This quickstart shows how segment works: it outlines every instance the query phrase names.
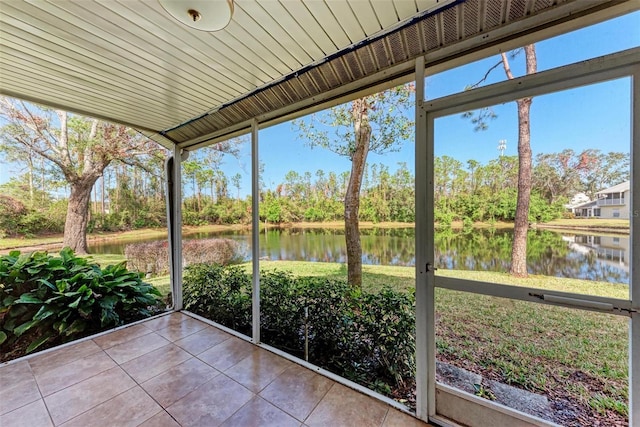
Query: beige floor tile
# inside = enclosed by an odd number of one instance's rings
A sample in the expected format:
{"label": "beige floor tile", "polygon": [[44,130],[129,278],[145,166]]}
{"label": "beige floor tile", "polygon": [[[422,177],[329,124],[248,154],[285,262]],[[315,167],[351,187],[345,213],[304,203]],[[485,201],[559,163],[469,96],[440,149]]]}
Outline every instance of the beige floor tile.
{"label": "beige floor tile", "polygon": [[92,339],[94,342],[103,349],[107,349],[147,334],[153,331],[142,324],[138,324]]}
{"label": "beige floor tile", "polygon": [[185,338],[175,341],[175,344],[192,354],[197,355],[222,342],[232,337],[230,334],[208,325],[207,327]]}
{"label": "beige floor tile", "polygon": [[331,387],[333,385],[333,381],[299,365],[294,364],[279,376],[260,393],[260,396],[301,421],[305,420]]}
{"label": "beige floor tile", "polygon": [[253,352],[247,357],[232,367],[225,371],[225,374],[232,378],[255,393],[259,392],[263,389],[279,376],[284,370],[292,366],[293,363],[285,359],[265,350],[260,349]]}
{"label": "beige floor tile", "polygon": [[14,364],[8,365],[0,369],[0,415],[13,411],[42,398],[33,374],[27,361]]}
{"label": "beige floor tile", "polygon": [[164,410],[139,387],[135,387],[85,412],[62,425],[66,427],[135,427],[149,419]]}
{"label": "beige floor tile", "polygon": [[165,408],[179,400],[220,373],[210,366],[196,358],[193,358],[185,362],[170,369],[140,385],[161,405]]}
{"label": "beige floor tile", "polygon": [[43,400],[40,399],[13,411],[0,416],[0,426],[5,427],[52,427],[53,423],[49,415]]}
{"label": "beige floor tile", "polygon": [[91,340],[87,340],[76,344],[52,351],[36,357],[29,359],[29,363],[34,373],[39,374],[86,357],[101,351],[101,348]]}
{"label": "beige floor tile", "polygon": [[252,352],[257,351],[257,347],[248,342],[236,337],[232,337],[204,352],[197,357],[220,371],[224,371],[233,366],[251,354]]}
{"label": "beige floor tile", "polygon": [[168,344],[142,356],[122,364],[121,366],[136,382],[141,383],[187,360],[193,356],[180,348],[172,344]]}
{"label": "beige floor tile", "polygon": [[319,426],[331,426],[336,427],[347,426],[351,427],[360,426],[380,426],[385,418],[388,408],[385,404],[365,395],[348,388],[340,384],[335,383],[304,423],[312,427]]}
{"label": "beige floor tile", "polygon": [[385,420],[382,427],[426,427],[430,425],[412,416],[402,412],[391,407],[388,412]]}
{"label": "beige floor tile", "polygon": [[140,427],[181,427],[169,414],[163,411],[141,424],[140,423]]}
{"label": "beige floor tile", "polygon": [[105,350],[105,351],[117,364],[122,364],[169,344],[169,341],[154,333],[150,333],[130,341],[122,343]]}
{"label": "beige floor tile", "polygon": [[135,382],[119,367],[115,367],[84,381],[57,392],[49,396],[45,397],[45,402],[53,420],[56,425],[67,421],[92,408],[109,400],[119,394],[135,386]]}
{"label": "beige floor tile", "polygon": [[187,337],[207,327],[205,323],[192,318],[186,318],[181,322],[174,324],[172,324],[165,328],[156,330],[156,333],[173,342]]}
{"label": "beige floor tile", "polygon": [[172,325],[178,324],[187,319],[194,319],[190,317],[180,313],[172,313],[167,315],[156,318],[143,323],[144,326],[154,331],[166,328]]}
{"label": "beige floor tile", "polygon": [[46,396],[91,377],[116,366],[115,362],[104,352],[100,351],[81,359],[77,360],[72,363],[60,366],[35,375],[38,385],[43,396]]}
{"label": "beige floor tile", "polygon": [[169,407],[167,411],[184,427],[214,427],[218,426],[232,415],[255,395],[225,375],[219,375]]}
{"label": "beige floor tile", "polygon": [[286,413],[271,404],[262,398],[256,396],[222,424],[222,427],[299,427],[302,423]]}
{"label": "beige floor tile", "polygon": [[12,384],[29,379],[33,377],[33,373],[28,362],[23,360],[22,362],[14,363],[0,368],[0,385],[5,387]]}

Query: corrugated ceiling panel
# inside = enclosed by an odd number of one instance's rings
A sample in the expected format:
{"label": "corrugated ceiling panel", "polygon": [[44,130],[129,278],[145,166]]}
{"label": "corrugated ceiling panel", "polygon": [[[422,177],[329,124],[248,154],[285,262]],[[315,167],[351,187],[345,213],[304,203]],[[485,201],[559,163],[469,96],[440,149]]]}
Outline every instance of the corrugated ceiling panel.
{"label": "corrugated ceiling panel", "polygon": [[386,42],[384,39],[380,39],[373,42],[370,46],[374,56],[376,62],[379,69],[385,68],[391,65],[391,60],[389,56]]}
{"label": "corrugated ceiling panel", "polygon": [[358,60],[358,55],[354,52],[350,52],[345,54],[343,58],[351,74],[355,79],[359,79],[366,75],[363,69]]}
{"label": "corrugated ceiling panel", "polygon": [[509,20],[513,20],[518,19],[525,15],[526,6],[527,0],[511,0],[508,5],[508,12]]}
{"label": "corrugated ceiling panel", "polygon": [[388,43],[390,48],[391,54],[392,59],[394,64],[399,63],[407,59],[406,49],[403,41],[402,34],[398,32],[388,35]]}
{"label": "corrugated ceiling panel", "polygon": [[375,12],[377,18],[383,28],[387,28],[397,23],[397,15],[393,3],[385,0],[370,0],[372,6]]}
{"label": "corrugated ceiling panel", "polygon": [[330,88],[336,87],[339,83],[339,79],[335,70],[331,65],[331,64],[327,62],[320,65],[317,69],[323,76],[325,80]]}
{"label": "corrugated ceiling panel", "polygon": [[322,27],[303,2],[293,1],[287,1],[282,3],[282,4],[294,20],[299,23],[304,31],[320,48],[325,56],[335,51],[339,47],[329,36],[325,28]]}
{"label": "corrugated ceiling panel", "polygon": [[[299,21],[292,16],[285,6],[278,2],[270,2],[266,11],[274,21],[276,21],[283,30],[287,32],[289,39],[294,40],[298,45],[306,54],[308,59],[304,63],[308,63],[312,60],[325,56],[324,52],[319,46],[316,39],[310,35],[305,25],[309,23],[309,18]],[[296,2],[286,2],[287,5]]]}
{"label": "corrugated ceiling panel", "polygon": [[[11,44],[12,48],[3,48],[0,54],[4,56],[9,54],[23,58],[32,64],[30,68],[36,71],[39,64],[57,70],[62,73],[67,72],[79,81],[93,81],[97,85],[106,83],[111,90],[109,95],[116,95],[119,89],[133,97],[148,98],[149,91],[158,89],[151,82],[141,81],[140,85],[136,85],[127,79],[128,74],[115,69],[110,73],[107,65],[97,61],[89,63],[78,63],[73,55],[69,56],[70,51],[62,49],[58,50],[56,45],[48,40],[32,37],[28,41],[8,33],[5,38],[6,42]],[[185,107],[182,114],[189,115],[189,109],[194,107],[188,98],[182,98],[172,106],[174,114],[180,114],[181,106]],[[154,98],[146,100],[150,105],[155,105],[161,110],[157,112],[162,114],[162,101]],[[5,23],[5,28],[11,28],[14,34],[18,34],[23,37],[28,37],[28,34]],[[11,63],[3,60],[3,65]]]}
{"label": "corrugated ceiling panel", "polygon": [[450,44],[458,40],[459,36],[458,25],[458,10],[461,10],[461,8],[452,8],[445,10],[442,14],[442,21],[444,28],[444,44]]}
{"label": "corrugated ceiling panel", "polygon": [[289,79],[278,85],[285,91],[287,92],[289,98],[296,101],[303,98],[302,92],[305,90],[300,86],[300,84],[297,80],[293,79]]}
{"label": "corrugated ceiling panel", "polygon": [[462,5],[463,11],[463,25],[464,37],[468,37],[476,33],[480,30],[480,23],[479,19],[480,11],[480,0],[469,0]]}
{"label": "corrugated ceiling panel", "polygon": [[[126,1],[62,0],[14,0],[1,2],[0,27],[0,93],[16,95],[51,105],[152,130],[169,129],[166,136],[181,142],[239,124],[253,117],[305,100],[439,48],[517,20],[525,19],[559,3],[574,2],[576,10],[589,8],[592,3],[573,0],[386,0],[277,1],[235,0],[236,12],[230,25],[220,32],[210,33],[191,30],[171,18],[156,0]],[[430,10],[435,7],[444,7],[439,16],[416,17],[416,12]],[[397,28],[388,34],[368,39],[382,29]],[[400,26],[401,20],[415,18]]]}
{"label": "corrugated ceiling panel", "polygon": [[337,46],[347,46],[352,43],[341,25],[334,16],[329,8],[325,3],[320,1],[306,0],[304,3],[306,7],[311,13],[316,21],[321,25],[325,33],[332,41]]}
{"label": "corrugated ceiling panel", "polygon": [[[281,22],[266,11],[263,6],[266,3],[250,2],[245,3],[238,3],[238,8],[243,10],[254,20],[255,24],[265,29],[265,33],[268,40],[277,44],[281,50],[279,54],[285,53],[285,56],[280,56],[281,59],[290,57],[297,62],[291,62],[292,68],[297,69],[313,61],[313,57],[309,56],[305,50],[300,44],[300,41],[293,38],[283,27]],[[277,53],[278,51],[270,47],[269,50]],[[273,2],[274,6],[279,3]]]}
{"label": "corrugated ceiling panel", "polygon": [[350,5],[361,27],[367,35],[371,35],[377,33],[383,29],[370,2],[361,1],[359,2],[352,2]]}
{"label": "corrugated ceiling panel", "polygon": [[408,57],[415,57],[419,56],[423,52],[425,52],[424,46],[422,44],[422,38],[420,34],[420,25],[414,25],[407,28],[404,32],[404,37],[406,41],[407,47]]}
{"label": "corrugated ceiling panel", "polygon": [[[178,52],[184,61],[197,63],[200,70],[231,88],[238,91],[243,92],[255,86],[256,78],[263,82],[270,81],[269,77],[266,73],[251,74],[244,69],[251,62],[238,62],[241,57],[215,36],[208,33],[185,31],[184,26],[173,20],[161,27],[156,24],[161,18],[161,11],[151,7],[145,2],[131,2],[119,3],[114,1],[108,3],[109,8],[116,14],[124,19],[132,14],[146,18],[133,22],[129,21],[128,29],[133,32],[132,27],[140,27],[135,33],[148,44],[156,44],[160,39],[166,46],[162,49],[167,52]],[[211,73],[211,69],[215,70],[228,69],[234,69],[235,73]]]}
{"label": "corrugated ceiling panel", "polygon": [[293,99],[288,92],[284,89],[283,85],[277,85],[273,87],[273,88],[276,93],[276,96],[286,105],[292,104],[294,101]]}
{"label": "corrugated ceiling panel", "polygon": [[[171,85],[180,87],[184,92],[200,100],[205,106],[209,101],[203,95],[193,88],[202,76],[193,76],[191,68],[188,73],[184,71],[173,61],[167,61],[162,58],[152,54],[142,46],[129,41],[136,38],[126,32],[119,37],[110,32],[115,26],[98,15],[92,18],[99,21],[100,27],[88,23],[83,17],[72,14],[58,6],[68,3],[52,4],[44,2],[36,6],[28,4],[21,5],[20,11],[28,13],[38,22],[38,29],[62,40],[72,40],[80,35],[82,39],[90,42],[93,52],[101,56],[103,61],[118,61],[128,57],[137,69],[145,70],[156,79],[162,78],[171,81]],[[3,5],[3,14],[11,12],[12,2],[9,6]],[[82,15],[83,8],[78,6],[75,10],[76,14]]]}
{"label": "corrugated ceiling panel", "polygon": [[288,68],[292,70],[297,69],[313,61],[312,57],[308,55],[301,45],[284,30],[278,20],[274,19],[263,7],[264,3],[254,2],[249,2],[243,3],[239,2],[234,11],[234,16],[236,13],[239,19],[251,19],[254,24],[247,28],[253,36],[260,41],[283,62],[287,64]]}
{"label": "corrugated ceiling panel", "polygon": [[534,8],[534,12],[538,12],[545,9],[550,7],[554,5],[554,0],[535,0]]}
{"label": "corrugated ceiling panel", "polygon": [[425,20],[421,23],[423,38],[424,36],[423,43],[428,51],[431,50],[436,49],[440,44],[438,33],[438,28],[437,21],[440,19],[436,16],[430,16]]}
{"label": "corrugated ceiling panel", "polygon": [[[191,84],[197,84],[205,90],[215,94],[221,100],[236,96],[247,89],[237,85],[231,80],[222,75],[212,75],[208,66],[196,60],[187,47],[183,45],[182,48],[169,50],[161,48],[154,43],[157,38],[155,32],[151,34],[136,25],[128,25],[124,34],[122,28],[117,25],[110,23],[122,17],[101,4],[87,4],[91,8],[77,7],[73,9],[74,15],[69,14],[66,19],[73,19],[68,16],[76,16],[82,19],[81,29],[88,32],[93,30],[92,20],[96,13],[102,20],[100,27],[106,31],[94,32],[97,36],[116,46],[128,55],[143,59],[159,69],[163,68]],[[50,13],[59,13],[66,3],[61,1],[59,8],[43,8]],[[133,43],[128,40],[140,40],[141,44]]]}
{"label": "corrugated ceiling panel", "polygon": [[354,78],[345,62],[343,58],[340,57],[333,61],[331,61],[331,65],[332,65],[340,82],[349,81],[353,81]]}
{"label": "corrugated ceiling panel", "polygon": [[504,1],[502,0],[486,0],[483,29],[486,31],[490,30],[499,26],[502,21],[502,13]]}
{"label": "corrugated ceiling panel", "polygon": [[[437,48],[450,45],[467,37],[477,34],[477,29],[485,30],[505,24],[501,21],[519,20],[527,17],[526,0],[518,0],[513,4],[508,0],[471,0],[472,4],[467,5],[461,2],[445,9],[436,16],[429,16],[373,41],[346,51],[342,55],[335,57],[311,72],[302,72],[297,75],[292,75],[280,86],[287,87],[287,102],[292,103],[301,101],[374,73],[391,65],[398,64]],[[256,115],[254,110],[247,111],[247,101],[243,99],[232,105],[234,116],[239,119],[247,120]],[[317,70],[321,70],[329,87],[319,84]],[[396,7],[408,8],[407,4],[395,3]],[[480,7],[481,3],[486,6],[483,14]],[[261,114],[268,113],[270,108],[266,108]],[[345,10],[332,6],[332,10]],[[341,20],[345,22],[352,18],[348,17]],[[376,64],[385,64],[382,68]],[[279,96],[277,90],[274,96]]]}
{"label": "corrugated ceiling panel", "polygon": [[[92,94],[96,95],[103,101],[109,101],[111,106],[118,106],[125,108],[127,104],[116,94],[109,90],[114,87],[114,83],[110,84],[107,81],[83,74],[79,79],[77,74],[71,74],[66,68],[60,67],[51,67],[47,65],[41,65],[30,61],[34,58],[27,55],[23,52],[15,51],[1,53],[2,63],[10,64],[11,70],[16,71],[21,70],[23,75],[19,78],[32,78],[37,77],[44,80],[48,79],[52,79],[61,83],[62,87],[74,87],[78,91],[78,99],[82,99],[83,94],[89,96]],[[171,120],[171,112],[162,110],[163,104],[156,100],[150,100],[143,94],[132,93],[132,98],[138,100],[142,105],[139,112],[147,111],[150,117],[158,114],[167,120]]]}
{"label": "corrugated ceiling panel", "polygon": [[398,16],[399,20],[403,20],[415,15],[418,10],[413,0],[395,0],[393,1],[395,8],[396,12]]}
{"label": "corrugated ceiling panel", "polygon": [[[361,26],[349,3],[340,1],[334,2],[330,1],[326,3],[331,11],[333,16],[338,22],[349,38],[350,42],[354,43],[365,38],[367,35]],[[366,2],[357,3],[357,7],[366,7]]]}
{"label": "corrugated ceiling panel", "polygon": [[359,50],[358,56],[359,62],[362,66],[365,74],[369,75],[374,73],[380,70],[375,61],[374,56],[372,49],[369,44],[366,48]]}

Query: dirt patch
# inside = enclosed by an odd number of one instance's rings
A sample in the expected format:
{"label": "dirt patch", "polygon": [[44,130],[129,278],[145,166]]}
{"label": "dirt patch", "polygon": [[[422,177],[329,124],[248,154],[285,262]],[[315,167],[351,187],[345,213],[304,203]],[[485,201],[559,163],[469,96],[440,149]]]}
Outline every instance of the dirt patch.
{"label": "dirt patch", "polygon": [[[591,396],[604,395],[606,387],[604,382],[582,371],[575,371],[566,378],[553,378],[545,391],[540,395],[546,397],[550,410],[545,416],[539,407],[534,412],[525,410],[526,406],[514,408],[549,420],[564,426],[576,427],[591,426],[628,426],[628,419],[616,412],[611,410],[600,412],[591,407],[586,399],[577,398],[566,391],[568,387],[576,388],[581,386],[585,388]],[[495,395],[497,390],[494,391],[496,383],[506,386],[504,378],[494,369],[483,367],[452,355],[438,354],[439,363],[445,362],[462,370],[469,371],[483,378],[483,384],[487,382],[487,388]],[[503,397],[500,403],[510,407],[514,407],[509,397]],[[446,375],[439,375],[438,380],[446,379]],[[515,388],[513,383],[507,387]],[[466,386],[463,391],[469,391]]]}

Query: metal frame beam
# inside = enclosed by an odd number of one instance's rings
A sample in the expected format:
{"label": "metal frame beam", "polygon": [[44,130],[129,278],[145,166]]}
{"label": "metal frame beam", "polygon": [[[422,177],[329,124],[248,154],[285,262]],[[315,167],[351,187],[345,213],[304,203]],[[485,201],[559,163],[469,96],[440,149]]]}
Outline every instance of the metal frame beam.
{"label": "metal frame beam", "polygon": [[433,321],[430,317],[429,305],[434,302],[429,290],[426,267],[434,254],[428,250],[429,240],[433,241],[433,236],[429,232],[429,227],[434,226],[425,218],[431,212],[428,195],[429,179],[428,165],[433,164],[433,157],[429,158],[429,153],[427,135],[427,118],[424,110],[425,88],[425,76],[424,57],[416,59],[415,66],[415,202],[416,221],[415,226],[415,253],[416,265],[415,270],[416,310],[416,413],[418,418],[428,421],[429,416],[434,414],[435,400],[430,400],[433,389],[429,383],[431,365],[429,355],[433,353],[430,343],[430,331],[434,330]]}
{"label": "metal frame beam", "polygon": [[441,117],[511,101],[525,97],[529,97],[561,91],[613,79],[625,77],[631,75],[640,62],[640,47],[630,49],[533,74],[440,98],[430,101],[425,104],[426,111],[433,112],[435,118]]}
{"label": "metal frame beam", "polygon": [[[425,103],[421,111],[426,112],[427,120],[423,125],[427,135],[427,148],[420,151],[416,139],[416,201],[421,196],[420,203],[416,203],[416,244],[418,245],[418,229],[423,230],[425,225],[433,224],[433,198],[420,183],[428,180],[427,172],[422,172],[419,180],[418,171],[432,167],[433,157],[427,150],[433,150],[434,127],[436,118],[516,100],[523,97],[536,96],[562,91],[624,77],[631,77],[633,90],[631,110],[632,134],[631,155],[632,179],[631,244],[630,289],[629,300],[624,300],[586,295],[443,277],[439,277],[433,286],[479,294],[600,312],[630,317],[629,334],[629,395],[630,427],[640,427],[640,286],[640,261],[633,254],[640,246],[640,233],[634,232],[640,230],[640,189],[634,183],[640,183],[640,157],[637,150],[640,145],[640,121],[638,112],[640,108],[640,48],[634,48],[543,72],[440,98]],[[416,303],[419,308],[421,303],[418,299],[418,285],[429,287],[430,282],[428,274],[424,280],[416,280]],[[499,410],[497,406],[490,401],[483,406],[475,406],[477,411]],[[540,421],[514,410],[502,407],[502,410],[529,419],[534,425]],[[430,218],[418,209],[428,197],[431,202],[429,206]],[[435,387],[429,381],[426,393],[429,399],[434,393]],[[416,252],[416,263],[424,261],[426,255],[419,256]],[[432,419],[440,419],[441,413],[433,414],[429,413]],[[431,323],[428,333],[435,333],[435,324]],[[431,347],[429,357],[435,358],[435,348]],[[430,159],[431,163],[419,163],[423,159]],[[418,265],[416,270],[418,275],[423,266]],[[426,237],[420,233],[421,241]],[[430,399],[426,407],[430,410]],[[418,412],[421,419],[424,413]]]}
{"label": "metal frame beam", "polygon": [[630,149],[631,159],[631,198],[630,227],[631,241],[629,258],[631,262],[630,267],[630,292],[631,308],[636,311],[631,313],[631,318],[629,322],[629,330],[630,334],[629,345],[629,426],[634,427],[640,426],[640,256],[635,252],[640,252],[640,69],[636,67],[632,77],[631,112],[631,145]]}
{"label": "metal frame beam", "polygon": [[176,145],[173,150],[172,163],[172,167],[167,169],[167,174],[172,174],[171,179],[168,183],[167,208],[167,216],[169,228],[169,247],[170,279],[172,287],[173,309],[177,311],[182,310],[183,306],[182,283],[182,267],[182,213],[181,172],[182,150]]}
{"label": "metal frame beam", "polygon": [[252,256],[252,341],[255,343],[260,343],[260,291],[259,258],[259,190],[259,145],[258,136],[259,132],[258,121],[254,119],[251,124],[251,141],[252,163],[252,246],[251,250]]}

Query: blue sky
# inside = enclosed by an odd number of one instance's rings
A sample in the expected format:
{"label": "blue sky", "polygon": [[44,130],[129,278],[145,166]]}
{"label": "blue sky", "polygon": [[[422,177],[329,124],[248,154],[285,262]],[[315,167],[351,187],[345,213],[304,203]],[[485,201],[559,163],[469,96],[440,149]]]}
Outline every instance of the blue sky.
{"label": "blue sky", "polygon": [[[630,79],[621,79],[595,85],[534,98],[531,113],[533,154],[559,152],[566,148],[579,152],[587,148],[597,148],[605,152],[613,151],[630,152]],[[640,11],[613,20],[537,43],[536,48],[539,72],[545,70],[640,45]],[[506,155],[517,155],[517,112],[515,102],[494,107],[498,118],[490,123],[488,131],[475,132],[471,123],[458,115],[437,119],[435,155],[448,155],[463,162],[472,159],[485,163],[499,156],[498,142],[504,138],[507,142]],[[300,174],[308,171],[315,175],[316,170],[343,172],[350,170],[350,161],[321,148],[309,149],[290,122],[260,130],[260,160],[265,166],[263,180],[270,188],[282,182],[286,173],[292,169]],[[427,98],[432,99],[462,91],[467,85],[478,81],[500,58],[495,56],[427,78]],[[414,141],[407,141],[399,152],[382,155],[369,154],[368,163],[384,163],[393,171],[399,162],[405,162],[414,171]],[[243,194],[248,194],[250,186],[250,171],[249,143],[241,160],[228,159],[223,167],[230,175],[240,172],[243,176]],[[510,62],[515,76],[522,76],[524,68],[521,57]],[[486,84],[507,79],[500,66],[491,75]],[[407,112],[413,116],[413,109]]]}
{"label": "blue sky", "polygon": [[[629,152],[630,136],[630,83],[628,78],[535,98],[531,110],[533,154],[556,152],[569,148],[580,151],[586,148],[600,148],[603,152],[614,151]],[[622,17],[538,43],[536,47],[539,71],[610,53],[640,45],[640,11]],[[506,155],[517,155],[517,121],[515,102],[494,107],[498,118],[491,122],[488,131],[474,132],[472,124],[458,115],[438,119],[436,123],[436,155],[449,155],[464,163],[470,159],[485,163],[498,156],[497,143],[503,139],[507,141]],[[350,169],[350,161],[321,148],[311,150],[299,136],[290,122],[260,130],[260,159],[265,167],[263,180],[270,188],[282,182],[286,173],[292,169],[301,174],[308,171],[313,174],[319,169],[341,173]],[[467,85],[477,81],[500,59],[495,56],[427,78],[427,97],[431,99],[462,91]],[[405,162],[413,172],[414,166],[414,143],[409,141],[402,144],[400,151],[383,155],[369,154],[368,163],[384,163],[393,171],[399,162]],[[250,193],[250,148],[247,142],[240,159],[227,158],[222,167],[228,177],[240,172],[243,176],[241,194]],[[0,184],[19,171],[14,165],[1,165],[0,170]],[[504,70],[500,66],[491,75],[486,84],[505,80]],[[523,75],[522,58],[510,61],[515,75]],[[413,109],[406,112],[413,117]]]}

